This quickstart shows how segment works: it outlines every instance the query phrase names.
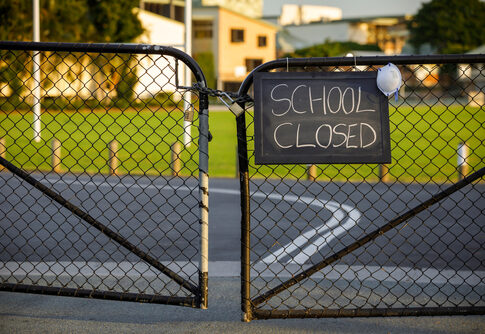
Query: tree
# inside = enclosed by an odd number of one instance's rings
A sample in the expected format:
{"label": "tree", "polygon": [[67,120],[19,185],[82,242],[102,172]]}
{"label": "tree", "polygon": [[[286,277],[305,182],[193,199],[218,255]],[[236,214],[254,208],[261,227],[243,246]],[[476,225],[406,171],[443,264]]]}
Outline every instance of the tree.
{"label": "tree", "polygon": [[410,35],[410,42],[418,53],[421,46],[428,43],[440,53],[463,53],[479,46],[485,43],[485,31],[484,27],[485,17],[485,3],[478,0],[433,0],[428,3],[424,3],[409,25]]}
{"label": "tree", "polygon": [[88,11],[87,15],[90,26],[86,36],[88,40],[93,42],[116,43],[129,42],[143,33],[143,29],[141,23],[133,10],[139,3],[139,0],[87,0]]}
{"label": "tree", "polygon": [[18,0],[0,0],[0,40],[15,40],[20,41],[25,40],[26,33],[30,31],[30,38],[27,39],[32,40],[32,1]]}
{"label": "tree", "polygon": [[[41,41],[117,43],[130,42],[143,33],[142,25],[133,9],[139,4],[139,0],[40,0],[40,33]],[[25,41],[32,40],[33,33],[32,20],[33,4],[32,0],[0,0],[0,40]],[[116,82],[115,90],[119,99],[128,100],[132,98],[132,87],[136,81],[136,67],[133,56],[128,55],[118,57],[111,63],[107,64],[107,57],[97,57],[91,60],[93,68],[92,73],[100,77],[98,82],[106,82],[109,75],[116,71],[121,74]],[[31,65],[25,65],[30,61],[24,52],[14,51],[2,51],[0,55],[0,82],[7,82],[12,90],[10,101],[18,102],[25,87],[25,82],[26,73],[31,70]],[[67,54],[43,52],[42,56],[50,58],[48,62],[43,62],[43,73],[50,73],[62,62],[64,57],[73,57]],[[72,66],[82,71],[90,64],[83,64],[83,57],[90,57],[82,55],[72,61],[82,66]],[[47,76],[42,81],[44,88],[51,83]]]}
{"label": "tree", "polygon": [[214,57],[212,52],[202,52],[194,54],[194,58],[197,62],[201,68],[205,76],[207,83],[208,87],[215,87],[216,85],[216,81],[214,61]]}
{"label": "tree", "polygon": [[[115,43],[130,42],[144,32],[139,20],[133,9],[139,4],[139,0],[40,0],[41,41],[70,42],[110,42]],[[0,40],[27,41],[32,40],[32,0],[0,0]]]}

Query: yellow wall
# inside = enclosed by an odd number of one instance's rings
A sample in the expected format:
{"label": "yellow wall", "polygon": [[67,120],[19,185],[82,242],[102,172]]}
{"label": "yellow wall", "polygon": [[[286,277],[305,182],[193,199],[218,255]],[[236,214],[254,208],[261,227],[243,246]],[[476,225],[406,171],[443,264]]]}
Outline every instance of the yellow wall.
{"label": "yellow wall", "polygon": [[[236,77],[235,72],[235,67],[246,65],[246,58],[257,59],[262,59],[263,63],[275,59],[276,55],[276,46],[275,44],[277,28],[269,24],[242,16],[222,8],[218,8],[217,32],[218,36],[218,53],[216,70],[218,78],[218,83],[219,89],[222,81],[235,81],[242,82],[246,75],[240,77]],[[231,42],[231,29],[244,29],[244,42],[236,43]],[[266,35],[268,44],[264,47],[258,47],[258,35]]]}

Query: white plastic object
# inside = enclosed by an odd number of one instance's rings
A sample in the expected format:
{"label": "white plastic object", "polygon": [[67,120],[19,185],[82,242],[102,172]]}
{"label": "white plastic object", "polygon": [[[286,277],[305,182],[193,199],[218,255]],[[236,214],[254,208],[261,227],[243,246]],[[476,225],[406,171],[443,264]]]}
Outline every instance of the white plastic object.
{"label": "white plastic object", "polygon": [[378,69],[377,78],[377,85],[379,89],[387,96],[394,94],[397,102],[399,88],[401,87],[402,81],[402,77],[400,72],[397,66],[391,63],[383,67]]}

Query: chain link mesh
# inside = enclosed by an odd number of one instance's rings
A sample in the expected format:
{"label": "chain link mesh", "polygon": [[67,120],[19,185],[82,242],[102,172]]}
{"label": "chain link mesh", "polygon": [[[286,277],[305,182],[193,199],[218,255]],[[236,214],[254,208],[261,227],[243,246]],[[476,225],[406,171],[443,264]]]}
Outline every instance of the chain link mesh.
{"label": "chain link mesh", "polygon": [[[249,164],[250,224],[249,264],[250,280],[246,282],[250,297],[248,313],[254,318],[329,316],[385,314],[401,315],[412,309],[476,308],[485,306],[485,185],[482,178],[445,198],[441,201],[307,277],[298,275],[380,228],[393,219],[414,208],[464,177],[485,167],[485,114],[484,110],[485,56],[481,64],[401,64],[395,59],[404,79],[397,101],[389,99],[392,163],[387,165],[367,164],[297,165],[254,165],[254,122],[252,109],[247,108],[245,114],[246,136]],[[292,71],[377,71],[379,66],[353,66],[297,67]]]}
{"label": "chain link mesh", "polygon": [[[178,89],[179,78],[183,83],[183,71],[176,57],[166,55],[117,53],[29,51],[1,50],[0,55],[0,156],[86,213],[101,225],[97,229],[3,167],[0,173],[0,272],[2,288],[15,289],[21,285],[40,286],[40,292],[54,288],[61,289],[90,290],[89,297],[100,291],[110,293],[117,299],[127,299],[131,295],[136,300],[154,301],[161,296],[169,297],[168,301],[195,306],[194,298],[199,284],[200,230],[198,143],[198,94]],[[36,84],[32,70],[35,59],[39,59],[41,96],[40,138],[36,138],[34,109]],[[184,124],[185,103],[193,113],[190,144],[182,145],[184,133],[188,131]],[[126,245],[122,245],[107,235],[106,229],[115,232]],[[180,278],[179,282],[160,270],[166,268]],[[150,257],[159,268],[155,268],[144,259]]]}

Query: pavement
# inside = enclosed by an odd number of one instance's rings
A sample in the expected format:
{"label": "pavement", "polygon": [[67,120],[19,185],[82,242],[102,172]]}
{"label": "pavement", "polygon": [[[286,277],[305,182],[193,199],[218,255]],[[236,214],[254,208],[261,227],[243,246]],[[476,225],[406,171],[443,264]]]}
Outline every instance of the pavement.
{"label": "pavement", "polygon": [[211,278],[209,282],[209,309],[203,310],[173,306],[51,296],[6,292],[0,292],[0,333],[155,333],[269,333],[384,333],[425,333],[429,334],[448,333],[485,333],[485,316],[394,317],[384,318],[344,318],[255,320],[248,323],[242,322],[239,302],[240,282],[238,277],[231,278]]}
{"label": "pavement", "polygon": [[[485,333],[485,316],[473,316],[299,319],[257,320],[247,323],[241,321],[240,301],[239,254],[239,201],[236,180],[213,179],[211,183],[210,251],[209,310],[202,310],[173,306],[4,292],[0,292],[0,333],[201,333],[432,333]],[[367,184],[354,185],[328,184],[324,196],[318,201],[312,201],[310,205],[320,208],[320,221],[305,209],[310,200],[300,193],[298,184],[283,184],[268,190],[263,186],[253,196],[253,200],[261,205],[271,205],[271,201],[291,201],[295,210],[306,210],[296,213],[307,220],[330,224],[332,214],[351,218],[349,222],[359,223],[348,227],[350,232],[356,228],[359,235],[363,230],[372,229],[371,220],[365,213],[375,209],[382,212],[387,204],[378,199],[385,198],[392,203],[418,203],[439,190],[436,186],[398,185],[381,189],[376,184],[371,190]],[[482,240],[485,232],[480,228],[472,234],[470,229],[478,226],[462,226],[462,218],[443,214],[449,207],[459,206],[474,218],[484,214],[485,201],[480,190],[465,197],[460,193],[443,202],[432,215],[424,217],[429,225],[441,225],[442,234],[435,236],[443,242],[453,237],[453,229],[467,229],[471,234],[455,233],[468,239],[459,240],[459,248],[477,248],[476,240]],[[115,188],[103,179],[98,185],[96,178],[90,178],[87,184],[81,177],[75,180],[65,177],[63,182],[55,178],[50,181],[53,187],[71,197],[70,191],[76,191],[76,187],[95,187],[99,193],[99,199],[95,197],[96,193],[90,192],[93,207],[106,214],[102,200],[112,203],[107,194],[116,193],[116,197],[134,206],[131,211],[137,212],[137,216],[124,214],[133,224],[148,224],[135,206],[140,205],[149,210],[149,206],[143,203],[134,203],[129,196],[139,196],[136,187],[127,187],[118,181]],[[7,195],[8,187],[1,187],[7,200],[2,204],[18,208],[16,201],[23,201],[27,211],[36,212],[36,204],[43,208],[39,213],[48,214],[46,223],[53,235],[69,229],[69,223],[54,222],[56,207],[52,213],[38,201],[42,198],[18,186],[12,179],[8,183],[18,196]],[[446,254],[434,255],[423,249],[422,262],[404,257],[395,260],[404,267],[414,265],[424,272],[432,269],[426,264],[433,263],[437,269],[462,270],[463,263],[455,258],[446,259]],[[286,263],[287,268],[318,260],[325,248],[317,247],[308,258],[296,251],[291,257],[281,255],[278,249],[261,256],[261,265],[267,266],[269,262]],[[316,225],[314,230],[319,230],[321,235],[311,236],[312,243],[299,245],[296,231],[289,232],[286,249],[318,245],[327,232],[322,226]],[[19,258],[12,259],[26,265],[31,261],[43,259],[45,255],[40,253],[42,246],[49,246],[37,240],[36,252],[41,258],[32,260],[25,252],[25,248],[10,249]],[[0,236],[0,241],[11,241],[8,247],[17,247],[26,242],[21,236],[10,231]],[[186,201],[191,200],[187,195],[197,190],[196,185],[188,184],[184,187],[177,186]],[[373,257],[364,260],[367,266],[382,266],[387,258]],[[173,191],[173,185],[158,185],[150,182],[143,188],[145,193],[165,187]],[[35,221],[43,219],[41,215],[31,215],[30,220],[22,221],[16,220],[16,225],[23,224],[32,228]],[[478,279],[483,282],[484,267],[482,261],[475,266]],[[61,251],[52,259],[69,260]],[[421,243],[419,238],[415,240],[408,239],[411,248]],[[285,224],[283,217],[275,217],[273,221],[278,221],[279,227]],[[285,187],[289,187],[296,196],[278,194],[287,193]],[[2,261],[13,260],[5,253],[0,255]],[[124,260],[120,255],[113,253],[114,260]],[[90,245],[107,251],[108,246]],[[121,212],[113,211],[112,216],[121,216]],[[366,201],[359,197],[361,193],[366,193]],[[359,212],[363,213],[361,217],[350,217]],[[426,235],[424,231],[418,231],[419,235]],[[263,247],[268,251],[270,243]],[[136,216],[141,221],[132,221]],[[81,231],[77,230],[72,239]],[[26,191],[25,196],[18,191]],[[82,205],[90,205],[88,200]],[[152,216],[148,210],[145,215]],[[481,288],[477,293],[484,293]]]}

